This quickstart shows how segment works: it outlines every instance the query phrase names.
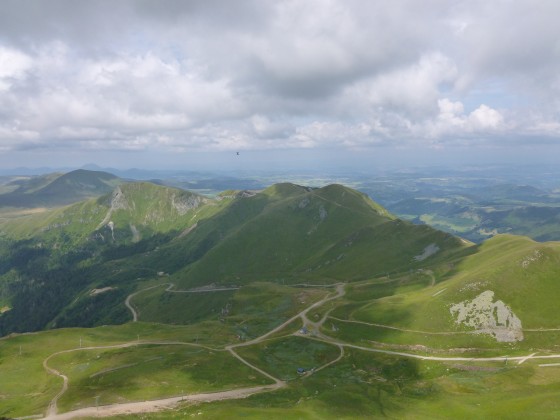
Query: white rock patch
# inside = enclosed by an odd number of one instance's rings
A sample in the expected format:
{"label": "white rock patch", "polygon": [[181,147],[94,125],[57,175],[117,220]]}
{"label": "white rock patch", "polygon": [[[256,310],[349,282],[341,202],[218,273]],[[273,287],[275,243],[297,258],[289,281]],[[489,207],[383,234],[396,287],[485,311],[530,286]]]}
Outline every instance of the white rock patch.
{"label": "white rock patch", "polygon": [[416,261],[422,261],[438,252],[441,249],[434,243],[433,243],[424,248],[422,254],[415,256],[414,259]]}
{"label": "white rock patch", "polygon": [[324,221],[326,218],[328,214],[327,210],[321,205],[319,209],[319,217],[321,221]]}
{"label": "white rock patch", "polygon": [[537,249],[531,254],[526,257],[521,261],[521,265],[524,269],[528,268],[531,263],[539,260],[543,257],[543,253],[539,250]]}
{"label": "white rock patch", "polygon": [[493,302],[494,296],[494,291],[487,290],[483,292],[471,301],[467,300],[451,306],[450,311],[451,315],[455,318],[455,322],[473,328],[478,332],[493,335],[498,342],[508,342],[521,341],[524,339],[522,329],[522,325],[520,320],[506,304],[500,300]]}

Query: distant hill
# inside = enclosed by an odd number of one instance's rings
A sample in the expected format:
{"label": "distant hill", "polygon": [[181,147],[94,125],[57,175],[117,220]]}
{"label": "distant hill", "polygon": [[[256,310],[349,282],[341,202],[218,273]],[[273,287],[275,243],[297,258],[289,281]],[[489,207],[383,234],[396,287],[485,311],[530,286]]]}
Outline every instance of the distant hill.
{"label": "distant hill", "polygon": [[[39,238],[43,241],[57,247],[73,247],[97,241],[115,246],[122,246],[140,241],[142,238],[176,229],[180,230],[197,221],[193,219],[193,211],[202,205],[210,204],[210,209],[216,207],[212,201],[202,196],[186,191],[145,182],[130,182],[113,187],[112,191],[101,196],[80,202],[44,213],[31,215],[17,220],[5,222],[0,230],[13,238]],[[76,178],[64,179],[60,177],[52,183],[51,191],[56,191],[69,183],[76,184]],[[100,184],[98,190],[103,188]]]}
{"label": "distant hill", "polygon": [[125,181],[107,172],[91,171],[81,169],[63,174],[57,173],[28,178],[21,178],[4,185],[4,189],[10,191],[0,195],[0,207],[17,207],[21,208],[42,207],[53,207],[70,204],[88,198],[102,195],[111,191],[116,186]]}

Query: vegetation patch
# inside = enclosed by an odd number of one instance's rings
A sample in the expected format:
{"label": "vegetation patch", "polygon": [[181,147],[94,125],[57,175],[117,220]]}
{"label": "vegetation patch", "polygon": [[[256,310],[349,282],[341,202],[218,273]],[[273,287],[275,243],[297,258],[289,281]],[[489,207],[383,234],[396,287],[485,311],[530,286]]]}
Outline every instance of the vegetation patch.
{"label": "vegetation patch", "polygon": [[179,345],[142,345],[119,349],[105,349],[77,351],[56,356],[49,361],[49,365],[69,376],[69,388],[59,402],[59,407],[64,411],[90,406],[96,403],[103,405],[114,403],[151,399],[267,384],[271,381],[240,362],[225,351],[214,351],[199,346]]}
{"label": "vegetation patch", "polygon": [[[286,337],[268,341],[249,347],[244,347],[236,349],[239,354],[262,369],[275,376],[283,380],[290,381],[300,378],[302,374],[308,373],[336,359],[340,354],[340,350],[336,346],[300,337]],[[303,370],[298,372],[299,368]]]}

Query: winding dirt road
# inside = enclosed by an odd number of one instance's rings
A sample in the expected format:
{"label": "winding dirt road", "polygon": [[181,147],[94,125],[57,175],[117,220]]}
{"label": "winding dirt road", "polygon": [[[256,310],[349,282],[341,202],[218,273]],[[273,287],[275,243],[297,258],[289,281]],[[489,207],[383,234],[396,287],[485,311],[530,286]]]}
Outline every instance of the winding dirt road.
{"label": "winding dirt road", "polygon": [[[286,383],[247,361],[238,354],[234,349],[261,343],[299,318],[303,321],[304,325],[312,325],[316,330],[314,335],[305,335],[306,338],[337,346],[340,350],[340,356],[317,369],[313,373],[317,372],[341,360],[345,353],[344,348],[351,348],[371,352],[429,361],[451,362],[460,361],[467,362],[516,361],[520,364],[530,359],[560,359],[560,354],[542,355],[531,354],[523,356],[469,357],[446,357],[430,356],[361,346],[342,342],[323,334],[318,331],[328,317],[344,322],[354,322],[394,329],[399,328],[356,321],[342,320],[329,316],[330,311],[324,314],[321,320],[317,322],[310,321],[307,316],[308,312],[330,301],[344,296],[345,292],[344,284],[335,284],[336,294],[328,295],[261,336],[249,341],[226,346],[222,349],[214,349],[200,344],[181,342],[151,341],[133,342],[105,346],[76,348],[57,352],[50,355],[42,362],[46,371],[63,379],[63,385],[61,391],[50,401],[45,418],[53,420],[71,419],[85,416],[98,417],[104,417],[124,414],[145,413],[174,408],[182,402],[188,401],[195,402],[208,402],[221,400],[245,398],[258,393],[272,391],[285,387]],[[68,389],[69,381],[67,376],[48,366],[49,360],[60,354],[85,350],[91,350],[123,348],[141,345],[174,345],[172,344],[200,347],[217,351],[227,351],[242,363],[264,376],[272,380],[273,384],[255,387],[243,388],[210,393],[203,393],[146,401],[85,408],[68,412],[61,414],[57,414],[57,402]],[[139,316],[129,301],[138,293],[157,287],[165,285],[174,286],[170,283],[165,283],[141,290],[128,296],[125,303],[131,311],[135,322]],[[296,332],[292,335],[302,335]]]}
{"label": "winding dirt road", "polygon": [[270,391],[273,391],[285,385],[273,384],[269,385],[249,388],[245,388],[209,393],[204,393],[167,398],[158,400],[117,404],[95,407],[89,407],[60,414],[52,414],[47,416],[46,419],[53,420],[65,420],[83,417],[104,417],[127,414],[140,413],[146,413],[174,408],[183,402],[209,402],[230,399],[239,399],[248,397],[253,394]]}
{"label": "winding dirt road", "polygon": [[[48,366],[48,361],[58,355],[78,351],[123,348],[141,345],[168,345],[177,344],[208,348],[197,344],[178,342],[156,342],[152,341],[132,342],[108,346],[83,347],[60,351],[52,354],[43,361],[44,368],[50,373],[63,378],[63,386],[61,390],[51,401],[48,407],[46,419],[67,419],[93,415],[106,416],[129,413],[139,413],[159,410],[175,406],[182,401],[213,401],[227,399],[245,398],[256,393],[270,391],[286,386],[285,382],[273,376],[242,358],[233,348],[249,346],[260,343],[275,333],[283,329],[296,319],[301,318],[305,321],[307,312],[329,301],[343,296],[345,292],[343,284],[336,284],[336,295],[326,297],[316,302],[277,327],[257,338],[246,342],[227,346],[223,349],[241,362],[275,382],[271,385],[237,389],[213,393],[206,393],[148,401],[109,405],[96,408],[92,407],[72,411],[62,414],[57,414],[57,402],[67,390],[69,381],[67,376]],[[168,290],[175,285],[171,283],[164,283],[143,289],[128,296],[125,303],[133,315],[133,322],[137,322],[138,314],[132,305],[130,300],[137,294],[158,287],[168,285]],[[339,360],[344,354],[343,348],[339,346],[341,353],[339,357],[321,368],[321,369]],[[210,289],[204,291],[219,291],[223,289]]]}
{"label": "winding dirt road", "polygon": [[245,364],[273,380],[275,384],[256,387],[243,388],[211,393],[206,393],[148,401],[134,403],[116,404],[96,408],[93,414],[91,411],[93,407],[72,411],[62,414],[58,414],[57,402],[67,390],[69,381],[67,376],[48,365],[49,360],[58,355],[81,351],[125,348],[144,345],[182,345],[207,349],[214,351],[226,351],[222,349],[217,349],[194,343],[171,341],[144,341],[140,342],[129,342],[120,344],[104,346],[92,346],[63,350],[52,354],[43,361],[43,366],[49,373],[63,378],[63,386],[60,392],[50,401],[45,419],[55,419],[72,418],[103,413],[110,415],[156,411],[163,408],[173,406],[182,400],[189,401],[212,401],[223,399],[243,398],[258,392],[263,392],[278,389],[286,384],[247,362],[235,353],[231,351],[229,352]]}
{"label": "winding dirt road", "polygon": [[434,332],[418,330],[414,330],[397,327],[382,324],[372,323],[362,321],[352,320],[346,320],[335,317],[329,316],[328,318],[341,322],[346,323],[352,323],[382,328],[400,331],[405,332],[421,334],[426,335],[463,335],[467,334],[469,335],[478,333],[476,331],[438,331]]}

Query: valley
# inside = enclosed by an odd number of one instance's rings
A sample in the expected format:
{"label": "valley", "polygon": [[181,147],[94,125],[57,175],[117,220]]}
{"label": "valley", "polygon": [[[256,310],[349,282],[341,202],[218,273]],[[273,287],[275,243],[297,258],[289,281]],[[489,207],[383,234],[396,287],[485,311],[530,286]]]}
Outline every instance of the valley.
{"label": "valley", "polygon": [[0,0],[0,420],[63,419],[166,420],[178,419],[319,420],[498,420],[560,419],[560,50],[560,1],[420,1],[90,0]]}
{"label": "valley", "polygon": [[275,184],[260,191],[234,190],[208,196],[147,182],[122,182],[107,193],[74,203],[5,219],[0,225],[0,418],[164,418],[185,417],[230,418],[433,418],[444,417],[555,418],[560,412],[556,403],[560,390],[560,327],[556,315],[559,292],[560,242],[537,242],[526,237],[500,233],[478,245],[432,228],[403,221],[362,193],[338,184],[312,188],[289,183]]}
{"label": "valley", "polygon": [[[328,295],[310,305],[275,328],[257,338],[241,343],[214,347],[193,342],[164,340],[152,341],[146,338],[118,344],[76,347],[51,354],[43,362],[43,367],[50,373],[63,378],[63,387],[50,402],[46,418],[61,419],[82,416],[99,416],[140,413],[151,413],[172,408],[176,409],[186,402],[206,402],[233,400],[264,392],[271,392],[292,385],[294,381],[307,381],[314,375],[339,363],[349,351],[366,352],[400,360],[417,360],[423,363],[440,363],[458,372],[493,373],[522,369],[529,371],[548,369],[555,370],[560,354],[544,349],[526,355],[520,347],[516,352],[506,348],[500,350],[487,348],[484,355],[481,348],[442,349],[438,351],[421,345],[397,346],[381,346],[373,341],[358,339],[357,344],[331,337],[333,329],[324,327],[325,322],[337,324],[336,333],[347,329],[344,324],[360,323],[369,327],[391,329],[406,335],[409,343],[416,342],[414,335],[444,335],[463,334],[468,337],[470,332],[419,331],[357,321],[339,319],[329,314],[339,307],[347,296],[345,292],[348,285],[339,284],[332,287]],[[186,352],[188,362],[218,363],[224,369],[226,365],[216,359],[223,359],[228,353],[255,372],[250,378],[261,377],[260,381],[274,383],[242,388],[239,379],[233,379],[234,389],[201,393],[197,392],[158,399],[156,394],[145,394],[148,389],[142,390],[146,402],[111,402],[106,388],[99,395],[93,396],[94,386],[89,393],[89,398],[81,389],[77,394],[71,385],[76,383],[83,388],[89,372],[90,383],[96,377],[121,374],[126,370],[140,370],[143,375],[163,376],[168,381],[173,374],[138,366],[144,364],[157,363],[173,349],[184,346],[200,350]],[[96,400],[97,405],[82,409],[68,404],[68,400],[78,402]],[[127,359],[145,361],[123,364],[122,356],[111,352],[128,349]],[[125,389],[121,384],[111,390],[119,392],[120,399],[139,399],[132,396],[126,397],[122,393]],[[288,366],[272,362],[265,356],[271,352]],[[308,317],[315,311],[324,312],[320,320],[312,322]],[[231,364],[231,359],[227,367],[229,374],[234,374],[241,368]],[[58,414],[59,401],[65,400],[66,413]],[[295,367],[307,363],[304,374],[295,373]],[[87,360],[88,368],[83,373],[75,367],[82,366]],[[355,288],[371,287],[375,283],[364,282]],[[539,331],[544,336],[558,330]],[[108,359],[109,363],[118,363],[116,367],[105,367]],[[139,372],[129,372],[128,375],[137,376]],[[226,386],[225,378],[221,378],[220,383]],[[287,346],[292,351],[281,350]],[[180,387],[190,387],[185,382]],[[190,407],[200,411],[199,406]],[[97,361],[105,360],[101,366]],[[71,372],[66,377],[65,371]]]}

